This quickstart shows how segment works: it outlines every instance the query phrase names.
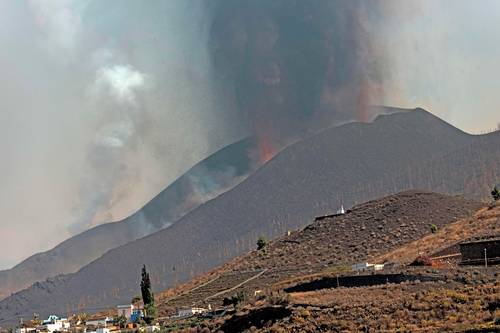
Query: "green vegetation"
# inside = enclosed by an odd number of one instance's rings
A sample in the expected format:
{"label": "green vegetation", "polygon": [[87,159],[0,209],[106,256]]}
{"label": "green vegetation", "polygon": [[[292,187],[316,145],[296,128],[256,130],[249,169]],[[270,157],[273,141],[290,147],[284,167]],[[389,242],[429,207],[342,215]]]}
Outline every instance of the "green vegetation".
{"label": "green vegetation", "polygon": [[144,306],[145,314],[146,315],[145,320],[148,324],[151,324],[157,316],[157,309],[154,303],[152,304],[148,304]]}
{"label": "green vegetation", "polygon": [[433,234],[437,232],[438,230],[438,229],[437,225],[433,224],[430,224],[430,229],[432,234],[433,232]]}
{"label": "green vegetation", "polygon": [[499,186],[495,186],[492,191],[491,194],[493,198],[494,201],[500,201],[500,190]]}
{"label": "green vegetation", "polygon": [[238,292],[238,293],[229,298],[227,298],[227,297],[223,299],[223,305],[226,306],[232,305],[235,307],[240,303],[244,301],[245,299],[246,298],[244,293],[242,292]]}
{"label": "green vegetation", "polygon": [[261,250],[265,248],[266,247],[268,243],[267,239],[263,236],[259,237],[259,238],[257,242],[257,250]]}
{"label": "green vegetation", "polygon": [[210,333],[211,331],[207,326],[205,321],[197,317],[193,317],[183,321],[175,322],[170,323],[164,326],[160,333],[165,332],[193,332],[206,333]]}
{"label": "green vegetation", "polygon": [[[86,323],[87,319],[88,321],[89,315],[86,313],[80,313],[75,316],[75,318],[76,320],[82,322],[82,323]],[[41,324],[41,321],[40,322]]]}
{"label": "green vegetation", "polygon": [[156,307],[154,303],[154,295],[151,288],[151,283],[149,274],[146,270],[146,266],[143,264],[142,273],[142,277],[140,287],[141,285],[141,292],[144,305],[145,315],[145,319],[146,323],[151,324],[157,316],[157,312]]}
{"label": "green vegetation", "polygon": [[127,323],[127,319],[126,317],[122,315],[122,316],[117,317],[115,320],[115,324],[119,326],[121,328],[125,328]]}

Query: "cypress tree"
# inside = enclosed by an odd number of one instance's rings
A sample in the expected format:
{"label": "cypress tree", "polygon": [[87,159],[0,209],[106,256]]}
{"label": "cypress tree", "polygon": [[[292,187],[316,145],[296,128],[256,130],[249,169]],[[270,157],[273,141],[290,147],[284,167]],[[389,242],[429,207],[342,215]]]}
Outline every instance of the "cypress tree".
{"label": "cypress tree", "polygon": [[141,292],[143,301],[145,306],[150,305],[154,305],[154,297],[151,288],[151,283],[149,274],[146,270],[146,266],[144,265],[143,264],[142,273],[142,277],[140,287],[141,285]]}

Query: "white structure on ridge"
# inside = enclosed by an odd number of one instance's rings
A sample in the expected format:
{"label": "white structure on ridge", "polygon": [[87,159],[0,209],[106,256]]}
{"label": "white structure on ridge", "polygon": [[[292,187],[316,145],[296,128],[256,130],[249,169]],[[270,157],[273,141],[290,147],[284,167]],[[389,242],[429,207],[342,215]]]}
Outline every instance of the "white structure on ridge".
{"label": "white structure on ridge", "polygon": [[361,262],[363,263],[358,263],[351,266],[351,270],[354,271],[369,271],[367,270],[379,271],[383,270],[385,266],[384,264],[371,264],[367,262]]}

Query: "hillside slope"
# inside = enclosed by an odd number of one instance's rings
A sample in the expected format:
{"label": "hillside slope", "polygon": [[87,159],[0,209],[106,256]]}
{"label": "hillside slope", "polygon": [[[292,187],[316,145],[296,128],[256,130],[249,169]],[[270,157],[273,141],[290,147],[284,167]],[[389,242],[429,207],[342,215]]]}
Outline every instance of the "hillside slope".
{"label": "hillside slope", "polygon": [[[470,215],[484,205],[461,197],[414,190],[400,193],[364,203],[354,207],[346,214],[313,221],[303,229],[276,238],[268,244],[265,251],[255,250],[234,259],[178,289],[160,294],[160,309],[163,314],[169,314],[169,308],[192,306],[188,300],[196,300],[201,303],[195,304],[205,306],[209,303],[216,307],[225,296],[231,296],[239,291],[252,294],[254,290],[260,290],[287,279],[327,271],[340,265],[349,267],[354,263],[373,259],[392,250],[399,249],[402,245],[411,244],[425,236],[431,237],[430,224],[435,224],[440,230]],[[261,276],[244,286],[205,303],[196,294],[203,293],[203,289],[194,289],[199,285],[218,276],[229,276],[229,273],[255,272],[266,270]],[[233,287],[227,278],[226,285],[221,285],[221,289]],[[196,290],[191,293],[186,293],[186,288]],[[172,298],[181,293],[186,296]],[[220,290],[212,290],[213,295]]]}
{"label": "hillside slope", "polygon": [[240,182],[246,176],[254,170],[257,166],[250,158],[252,151],[256,149],[256,144],[253,139],[246,139],[228,146],[213,154],[193,167],[131,216],[119,222],[103,224],[72,237],[46,252],[35,254],[9,270],[0,271],[0,299],[25,288],[37,281],[41,281],[60,274],[72,273],[99,257],[107,251],[149,234],[169,225],[194,208]]}
{"label": "hillside slope", "polygon": [[[167,327],[187,328],[196,325],[213,331],[236,332],[255,326],[251,331],[268,332],[364,331],[368,326],[372,329],[394,331],[394,323],[400,327],[408,325],[406,331],[417,331],[425,326],[428,331],[461,331],[460,327],[491,325],[494,319],[489,305],[499,300],[498,268],[480,269],[441,264],[431,270],[427,267],[405,267],[421,253],[430,254],[440,249],[472,237],[498,234],[500,230],[500,206],[477,209],[484,205],[458,197],[420,191],[408,191],[358,205],[345,215],[330,217],[315,221],[303,229],[277,238],[268,243],[265,250],[255,250],[238,257],[215,269],[173,289],[167,290],[156,297],[159,311]],[[194,306],[218,308],[223,306],[223,300],[243,292],[246,298],[234,314],[228,306],[228,313],[222,318],[190,318],[183,320],[167,319],[180,308]],[[379,263],[388,262],[397,264],[374,275],[370,272],[357,274],[347,271],[352,264],[366,261]],[[438,231],[431,234],[430,223],[438,225]],[[453,315],[460,316],[461,320],[454,320]],[[335,283],[342,285],[341,289],[335,288]],[[421,292],[433,297],[421,297]],[[259,296],[254,297],[256,290],[260,290]],[[398,284],[408,279],[413,282]],[[456,281],[468,281],[465,285]],[[446,311],[446,303],[452,311]],[[455,301],[460,294],[460,303]]]}
{"label": "hillside slope", "polygon": [[[347,206],[408,188],[408,181],[394,182],[390,177],[414,165],[446,155],[478,142],[479,138],[464,133],[423,110],[419,109],[415,111],[382,116],[370,124],[353,123],[328,130],[290,146],[236,187],[192,211],[171,227],[113,250],[75,273],[35,285],[0,302],[0,322],[23,314],[59,312],[69,309],[91,309],[126,302],[138,292],[140,266],[145,263],[151,270],[153,285],[158,289],[163,289],[178,281],[184,281],[196,274],[207,270],[253,248],[256,240],[262,234],[273,237],[306,225],[313,216],[330,212],[343,204]],[[461,171],[450,160],[440,177],[446,180],[452,170]],[[473,174],[463,173],[462,178],[472,179],[486,171],[479,165]],[[478,144],[477,149],[487,149]],[[495,138],[492,144],[500,144]],[[389,174],[390,182],[384,182]]]}

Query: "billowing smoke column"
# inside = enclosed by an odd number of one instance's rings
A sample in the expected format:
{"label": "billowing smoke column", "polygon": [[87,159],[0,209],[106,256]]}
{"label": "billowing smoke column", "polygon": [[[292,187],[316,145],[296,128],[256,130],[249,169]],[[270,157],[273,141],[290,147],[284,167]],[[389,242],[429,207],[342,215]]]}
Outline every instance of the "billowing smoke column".
{"label": "billowing smoke column", "polygon": [[[154,22],[141,27],[141,33],[131,39],[132,51],[120,46],[118,55],[108,44],[94,52],[95,77],[90,91],[94,101],[107,112],[107,124],[99,128],[94,144],[89,149],[88,160],[90,168],[105,171],[101,181],[83,181],[82,192],[89,193],[79,206],[82,223],[98,223],[114,204],[126,200],[127,180],[133,179],[136,172],[125,160],[138,157],[130,154],[144,137],[152,120],[147,120],[151,111],[151,91],[171,89],[169,82],[187,75],[182,72],[167,77],[173,70],[162,72],[162,63],[157,61],[163,58],[189,75],[202,73],[215,84],[210,93],[214,94],[215,107],[225,119],[234,119],[221,126],[242,126],[247,134],[256,138],[256,148],[250,150],[253,165],[265,163],[289,142],[331,125],[352,120],[367,121],[373,116],[367,107],[380,92],[381,85],[375,53],[370,43],[370,13],[377,9],[374,2],[363,1],[217,0],[213,2],[171,2],[167,9],[172,17],[178,16],[182,38],[176,43],[185,44],[185,38],[193,43],[184,51],[188,54],[207,54],[207,56],[184,63],[178,60],[172,61],[172,50],[181,51],[178,44],[163,55],[165,40],[172,39],[174,25]],[[179,207],[167,207],[176,213],[167,219],[167,215],[146,214],[144,220],[157,228],[174,222],[174,216],[179,216],[241,181],[241,175],[233,181],[225,166],[219,170],[216,166],[211,172],[196,172],[196,178],[203,181],[188,181],[190,190],[169,201],[177,202]],[[195,113],[203,114],[206,119],[219,116],[213,111],[204,109],[203,105],[195,104]],[[220,131],[211,131],[205,135],[207,141],[217,142]],[[157,47],[152,49],[139,38],[157,38]],[[145,16],[163,22],[161,15],[150,10],[145,11]],[[185,125],[191,137],[195,133],[193,121],[187,121]],[[228,145],[235,135],[224,133],[221,141]],[[160,99],[170,104],[172,91]],[[188,88],[200,89],[194,81],[190,80]],[[186,8],[196,8],[195,14],[186,15]],[[202,184],[213,183],[208,194]],[[198,93],[191,93],[188,98],[196,101]],[[197,18],[198,23],[191,25],[188,20]],[[148,58],[138,56],[148,50]],[[187,23],[194,28],[187,34]],[[165,114],[171,117],[172,110],[164,110]],[[185,140],[182,134],[174,140]],[[121,11],[131,13],[129,7]],[[225,174],[223,182],[218,175]]]}
{"label": "billowing smoke column", "polygon": [[373,117],[368,107],[381,93],[380,77],[369,35],[370,13],[376,13],[376,3],[372,1],[342,0],[338,1],[262,0],[220,0],[212,2],[213,20],[210,37],[210,49],[215,73],[225,98],[234,101],[234,107],[241,112],[251,131],[258,137],[261,161],[265,161],[290,140],[309,132],[340,122],[353,120],[366,121]]}
{"label": "billowing smoke column", "polygon": [[[5,220],[12,220],[17,234],[32,234],[28,242],[38,249],[47,249],[69,236],[101,223],[119,220],[131,214],[197,163],[221,148],[249,137],[249,143],[237,147],[250,147],[252,162],[236,153],[246,164],[233,173],[234,162],[197,170],[179,197],[186,208],[179,212],[172,206],[173,219],[234,185],[259,164],[265,162],[287,143],[324,127],[340,122],[368,118],[363,111],[379,84],[367,25],[371,25],[373,1],[216,0],[212,1],[195,0],[142,1],[132,0],[30,0],[26,1],[0,1],[0,68],[4,78],[0,96],[2,134],[3,168],[1,211]],[[153,216],[144,220],[156,228],[173,222]],[[31,212],[37,216],[24,216],[18,211]],[[4,228],[3,234],[15,232]]]}

